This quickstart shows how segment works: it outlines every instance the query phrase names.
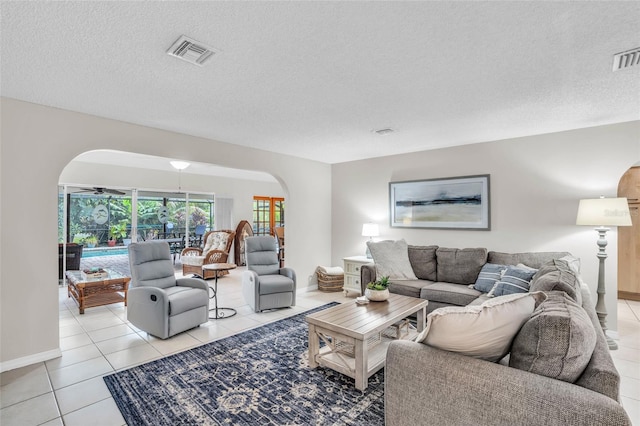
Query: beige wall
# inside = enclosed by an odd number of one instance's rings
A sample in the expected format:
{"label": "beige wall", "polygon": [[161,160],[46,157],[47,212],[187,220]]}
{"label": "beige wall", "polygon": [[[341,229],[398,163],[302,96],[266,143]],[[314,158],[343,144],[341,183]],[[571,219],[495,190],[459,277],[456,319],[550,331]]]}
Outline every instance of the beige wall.
{"label": "beige wall", "polygon": [[[343,256],[364,254],[366,238],[360,235],[362,224],[371,221],[380,224],[380,239],[404,239],[411,244],[435,244],[448,247],[484,247],[498,251],[568,251],[582,259],[583,275],[595,295],[598,267],[596,233],[592,228],[575,225],[578,202],[581,198],[596,198],[601,195],[616,196],[618,182],[624,172],[640,159],[640,121],[627,123],[493,142],[338,164],[333,166],[332,203],[332,262],[339,265]],[[488,231],[469,231],[393,228],[389,226],[388,182],[469,175],[490,174],[492,230]],[[610,314],[608,323],[610,330],[616,330],[617,256],[617,231],[613,228],[608,234],[606,272],[607,294],[606,304]],[[394,143],[393,136],[387,142]]]}
{"label": "beige wall", "polygon": [[[267,172],[279,180],[287,200],[287,264],[297,270],[299,287],[305,287],[316,265],[330,263],[331,195],[331,166],[321,163],[116,121],[78,113],[2,98],[1,105],[0,233],[0,371],[53,357],[58,351],[58,299],[56,243],[57,239],[57,187],[62,171],[72,159],[83,152],[98,149],[111,149]],[[31,208],[37,202],[39,208]]]}

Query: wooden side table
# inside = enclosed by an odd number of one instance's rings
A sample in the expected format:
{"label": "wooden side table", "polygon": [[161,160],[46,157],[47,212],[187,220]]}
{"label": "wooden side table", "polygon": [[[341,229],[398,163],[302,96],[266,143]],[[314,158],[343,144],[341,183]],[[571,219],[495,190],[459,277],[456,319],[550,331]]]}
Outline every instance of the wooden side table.
{"label": "wooden side table", "polygon": [[206,270],[215,271],[215,276],[214,287],[208,286],[212,292],[210,299],[214,299],[214,308],[209,309],[209,311],[214,311],[214,316],[209,316],[209,319],[216,319],[229,318],[236,315],[237,311],[232,308],[218,307],[218,288],[217,288],[219,272],[228,271],[236,268],[236,264],[226,263],[215,263],[211,264],[206,264],[202,266],[203,272]]}
{"label": "wooden side table", "polygon": [[68,297],[72,297],[78,305],[80,314],[84,314],[85,308],[100,306],[119,302],[123,302],[127,307],[127,296],[128,286],[131,278],[110,270],[106,270],[109,276],[100,278],[88,278],[80,271],[75,271],[71,270],[66,272],[66,276],[68,280]]}

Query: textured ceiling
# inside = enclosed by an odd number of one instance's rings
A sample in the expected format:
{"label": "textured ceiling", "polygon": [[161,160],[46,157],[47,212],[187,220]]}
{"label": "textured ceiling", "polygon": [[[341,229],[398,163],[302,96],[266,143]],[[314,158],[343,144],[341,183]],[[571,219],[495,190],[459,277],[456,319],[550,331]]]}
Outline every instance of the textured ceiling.
{"label": "textured ceiling", "polygon": [[[634,120],[640,119],[640,67],[612,73],[612,54],[640,46],[640,2],[136,2],[1,2],[1,95],[22,100],[331,163]],[[166,55],[166,50],[182,33],[222,51],[202,68]],[[390,127],[396,132],[380,137],[373,130]]]}

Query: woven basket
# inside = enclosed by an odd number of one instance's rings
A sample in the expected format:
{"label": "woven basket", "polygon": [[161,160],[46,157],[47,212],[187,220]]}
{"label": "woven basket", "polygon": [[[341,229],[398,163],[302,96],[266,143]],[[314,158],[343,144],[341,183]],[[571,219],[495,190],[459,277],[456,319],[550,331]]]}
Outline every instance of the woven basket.
{"label": "woven basket", "polygon": [[344,275],[328,275],[322,272],[319,266],[316,270],[318,285],[318,290],[325,292],[338,292],[343,290],[344,280]]}

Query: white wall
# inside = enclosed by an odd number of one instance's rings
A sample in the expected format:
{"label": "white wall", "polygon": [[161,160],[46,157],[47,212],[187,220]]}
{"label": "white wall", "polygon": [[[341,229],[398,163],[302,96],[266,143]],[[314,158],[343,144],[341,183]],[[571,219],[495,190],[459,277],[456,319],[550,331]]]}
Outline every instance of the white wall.
{"label": "white wall", "polygon": [[[101,186],[123,188],[139,188],[162,191],[174,191],[178,189],[178,173],[146,169],[142,170],[134,168],[83,162],[74,160],[65,167],[60,176],[60,183],[82,184],[86,186]],[[185,191],[213,194],[219,197],[233,198],[233,220],[236,225],[241,220],[252,221],[253,209],[253,196],[285,197],[285,193],[280,184],[271,182],[199,175],[188,173],[186,168],[180,175],[180,187]]]}
{"label": "white wall", "polygon": [[[640,121],[627,123],[436,150],[338,164],[333,166],[332,203],[332,263],[339,266],[342,257],[364,254],[366,238],[360,235],[362,224],[371,221],[380,224],[380,239],[404,239],[411,244],[434,244],[447,247],[486,247],[490,250],[511,252],[526,251],[568,251],[582,259],[582,272],[595,297],[598,267],[596,233],[593,229],[575,225],[578,202],[581,198],[616,197],[618,181],[626,170],[640,159]],[[492,231],[469,231],[393,228],[389,227],[389,182],[490,173]],[[617,258],[617,231],[613,228],[608,234],[606,271],[608,322],[609,329],[616,330]],[[392,134],[387,143],[395,143]]]}
{"label": "white wall", "polygon": [[283,188],[287,202],[287,264],[297,270],[299,287],[305,287],[316,266],[330,262],[331,196],[331,166],[321,163],[214,141],[9,99],[1,98],[0,199],[1,212],[0,221],[0,371],[50,358],[59,352],[57,261],[57,186],[63,170],[72,159],[83,152],[98,149],[111,149],[266,172],[277,178]]}

